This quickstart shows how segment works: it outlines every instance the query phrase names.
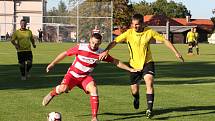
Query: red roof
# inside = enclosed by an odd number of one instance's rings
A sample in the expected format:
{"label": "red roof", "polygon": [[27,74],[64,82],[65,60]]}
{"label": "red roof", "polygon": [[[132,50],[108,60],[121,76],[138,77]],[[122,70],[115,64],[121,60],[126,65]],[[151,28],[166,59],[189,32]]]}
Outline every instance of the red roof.
{"label": "red roof", "polygon": [[186,21],[186,18],[168,18],[167,16],[163,15],[147,15],[145,16],[144,17],[144,22],[146,25],[153,26],[164,26],[166,25],[166,21],[169,20],[170,22],[170,26],[196,26],[200,28],[208,31],[212,31],[214,27],[214,26],[213,22],[209,19],[191,19],[191,21],[189,22]]}
{"label": "red roof", "polygon": [[120,35],[122,33],[121,28],[118,28],[114,30],[113,31],[112,33],[116,35]]}

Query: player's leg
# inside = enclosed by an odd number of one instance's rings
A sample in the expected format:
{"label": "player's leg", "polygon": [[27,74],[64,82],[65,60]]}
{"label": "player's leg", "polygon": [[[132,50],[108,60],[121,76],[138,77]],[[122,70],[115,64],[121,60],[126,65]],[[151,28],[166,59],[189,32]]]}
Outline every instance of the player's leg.
{"label": "player's leg", "polygon": [[140,98],[139,93],[139,84],[134,84],[129,87],[131,87],[131,91],[133,98],[134,96],[133,105],[135,109],[139,109],[139,96]]}
{"label": "player's leg", "polygon": [[21,52],[17,52],[18,59],[20,72],[21,72],[21,80],[26,80],[25,71],[26,66],[25,59],[25,55],[24,54],[26,53]]}
{"label": "player's leg", "polygon": [[32,62],[33,58],[32,51],[28,51],[26,54],[27,58],[27,65],[26,63],[27,66],[27,70],[26,68],[27,74],[26,73],[27,77],[30,77],[30,72],[29,74],[31,67],[32,69]]}
{"label": "player's leg", "polygon": [[86,77],[82,83],[82,87],[87,94],[89,93],[90,95],[90,100],[92,115],[92,121],[98,121],[97,116],[98,111],[99,107],[99,98],[97,88],[95,82],[94,82],[92,77],[90,76],[87,77],[87,79]]}
{"label": "player's leg", "polygon": [[43,106],[47,106],[52,99],[56,96],[69,91],[69,86],[64,84],[61,84],[57,86],[44,97],[42,103]]}
{"label": "player's leg", "polygon": [[149,74],[146,74],[144,77],[145,82],[146,86],[146,91],[147,105],[148,106],[147,109],[146,114],[147,118],[151,118],[152,114],[153,105],[154,101],[154,88],[153,84],[154,82],[153,75]]}
{"label": "player's leg", "polygon": [[199,55],[199,48],[198,43],[197,41],[195,46],[196,48],[197,55]]}
{"label": "player's leg", "polygon": [[51,100],[56,96],[61,94],[62,93],[69,93],[67,92],[73,88],[73,87],[77,85],[78,81],[74,78],[71,78],[73,77],[69,74],[66,74],[63,80],[60,85],[59,85],[54,88],[53,89],[53,90],[48,93],[43,99],[42,104],[44,106],[48,105]]}
{"label": "player's leg", "polygon": [[147,63],[144,65],[143,74],[144,76],[143,77],[145,81],[146,89],[146,93],[147,105],[147,109],[146,114],[147,118],[151,118],[152,116],[152,112],[154,100],[154,88],[153,83],[154,85],[154,79],[155,71],[154,62],[149,62],[151,63]]}
{"label": "player's leg", "polygon": [[130,75],[131,87],[130,85],[132,96],[134,97],[133,104],[133,105],[135,109],[139,109],[139,97],[140,99],[139,92],[139,84],[142,77],[142,72],[131,72]]}
{"label": "player's leg", "polygon": [[192,42],[188,42],[188,54],[192,54],[193,53],[193,49]]}

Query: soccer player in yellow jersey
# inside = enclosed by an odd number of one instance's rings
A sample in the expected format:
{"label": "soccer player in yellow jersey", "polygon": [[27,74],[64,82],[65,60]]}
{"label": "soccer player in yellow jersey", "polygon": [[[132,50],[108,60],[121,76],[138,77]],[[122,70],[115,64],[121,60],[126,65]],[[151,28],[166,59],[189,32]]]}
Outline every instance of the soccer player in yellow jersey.
{"label": "soccer player in yellow jersey", "polygon": [[169,48],[174,52],[175,56],[183,61],[184,61],[181,55],[171,43],[167,40],[160,34],[153,30],[149,28],[144,26],[143,16],[140,14],[135,14],[132,18],[132,28],[123,33],[117,37],[116,37],[114,41],[110,43],[103,53],[101,53],[99,59],[101,60],[107,57],[109,50],[113,48],[116,44],[123,41],[127,43],[130,54],[130,58],[129,63],[132,68],[142,70],[139,72],[131,72],[130,74],[131,86],[131,92],[134,98],[133,104],[135,109],[139,109],[139,86],[141,79],[145,79],[146,89],[146,93],[147,103],[148,107],[146,113],[147,118],[151,118],[154,99],[154,89],[153,85],[155,72],[154,67],[154,63],[152,57],[152,55],[150,49],[150,40],[153,38],[162,42]]}
{"label": "soccer player in yellow jersey", "polygon": [[11,42],[15,47],[17,51],[18,60],[20,68],[21,74],[21,78],[22,80],[26,80],[26,77],[30,77],[30,76],[29,72],[32,66],[32,59],[33,57],[31,49],[31,42],[34,48],[36,48],[35,42],[33,38],[33,36],[31,30],[27,29],[26,28],[27,22],[25,20],[21,20],[20,23],[21,28],[20,29],[15,31],[12,36]]}
{"label": "soccer player in yellow jersey", "polygon": [[199,55],[199,51],[198,42],[199,35],[197,31],[197,30],[196,26],[193,30],[195,37],[195,44],[197,55]]}
{"label": "soccer player in yellow jersey", "polygon": [[188,44],[188,55],[193,55],[193,47],[196,47],[197,55],[199,54],[198,41],[198,33],[196,32],[196,28],[191,28],[191,29],[187,34],[186,40]]}

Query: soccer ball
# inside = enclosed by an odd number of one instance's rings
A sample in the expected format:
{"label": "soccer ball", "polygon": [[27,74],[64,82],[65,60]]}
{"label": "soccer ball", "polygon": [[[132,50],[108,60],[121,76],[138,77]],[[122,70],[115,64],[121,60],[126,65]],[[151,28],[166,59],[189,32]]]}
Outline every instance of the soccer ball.
{"label": "soccer ball", "polygon": [[47,117],[48,121],[61,121],[62,119],[62,117],[60,113],[58,112],[50,112]]}

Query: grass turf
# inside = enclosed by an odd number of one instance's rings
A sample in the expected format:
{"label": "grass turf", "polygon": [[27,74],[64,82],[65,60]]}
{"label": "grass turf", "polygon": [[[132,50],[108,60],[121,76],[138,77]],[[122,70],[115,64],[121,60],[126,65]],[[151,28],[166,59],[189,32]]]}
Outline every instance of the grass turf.
{"label": "grass turf", "polygon": [[[17,63],[16,53],[14,48],[9,42],[0,42],[0,115],[0,121],[45,121],[48,112],[57,111],[61,112],[63,116],[63,121],[85,121],[91,119],[91,112],[89,100],[89,96],[78,88],[74,88],[69,94],[63,94],[53,99],[53,101],[46,107],[42,107],[41,103],[44,96],[51,90],[53,86],[57,85],[65,74],[73,59],[73,57],[69,57],[60,63],[48,74],[45,71],[46,65],[50,62],[61,52],[67,49],[73,45],[72,43],[38,43],[36,49],[33,49],[34,63],[32,70],[32,77],[25,81],[21,81]],[[215,115],[214,95],[215,79],[214,75],[215,65],[215,45],[200,44],[200,55],[186,56],[187,46],[182,44],[175,45],[185,58],[185,63],[181,63],[175,58],[174,54],[167,49],[163,44],[150,45],[156,64],[155,92],[154,116],[152,120],[175,121],[215,121]],[[116,68],[114,65],[106,63],[102,63],[97,66],[93,73],[94,78],[96,79],[99,91],[100,100],[99,119],[103,121],[138,121],[147,120],[144,113],[146,108],[145,92],[145,88],[144,84],[140,86],[141,99],[139,111],[134,109],[132,103],[133,99],[130,94],[129,81],[129,73],[125,71]],[[127,63],[129,57],[127,47],[125,44],[119,44],[111,51],[111,55]]]}

